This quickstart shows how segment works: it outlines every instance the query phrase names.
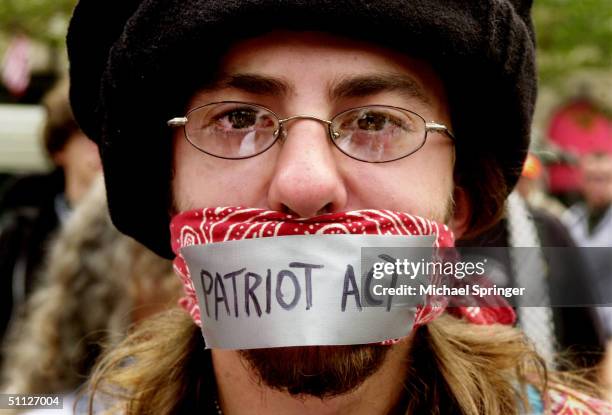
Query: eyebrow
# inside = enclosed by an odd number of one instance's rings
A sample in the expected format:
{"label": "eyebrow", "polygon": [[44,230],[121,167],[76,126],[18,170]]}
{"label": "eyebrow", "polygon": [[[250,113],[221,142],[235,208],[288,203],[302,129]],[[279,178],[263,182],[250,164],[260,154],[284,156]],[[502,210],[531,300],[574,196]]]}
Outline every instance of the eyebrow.
{"label": "eyebrow", "polygon": [[281,79],[255,74],[249,73],[237,73],[239,74],[224,75],[208,89],[225,88],[234,88],[248,93],[273,96],[286,96],[294,89],[286,82]]}
{"label": "eyebrow", "polygon": [[426,104],[431,104],[430,100],[421,87],[415,80],[410,77],[400,74],[389,73],[385,74],[370,74],[348,77],[336,82],[330,89],[330,99],[337,100],[344,98],[356,98],[368,96],[383,92],[396,91],[410,98],[415,98]]}
{"label": "eyebrow", "polygon": [[[410,98],[415,98],[426,104],[430,105],[431,101],[417,82],[409,76],[393,73],[384,73],[380,74],[369,74],[345,77],[333,82],[329,88],[329,98],[335,100],[365,97],[383,92],[396,91]],[[203,89],[207,90],[231,88],[254,94],[273,96],[286,96],[294,91],[293,87],[283,79],[250,73],[237,73],[235,74],[223,74],[211,85]]]}

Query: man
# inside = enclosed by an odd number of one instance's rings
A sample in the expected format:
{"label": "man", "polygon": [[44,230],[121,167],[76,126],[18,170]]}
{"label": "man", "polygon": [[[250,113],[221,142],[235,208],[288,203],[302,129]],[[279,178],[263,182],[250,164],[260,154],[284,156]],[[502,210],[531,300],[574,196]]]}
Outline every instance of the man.
{"label": "man", "polygon": [[[609,250],[612,245],[612,155],[602,152],[596,152],[583,156],[580,162],[581,172],[581,188],[584,201],[574,205],[568,210],[563,218],[571,233],[578,245],[586,248],[584,251],[594,272],[591,280],[599,295],[600,304],[609,304],[611,300],[610,295],[612,291],[612,260],[609,254]],[[609,392],[612,388],[612,377],[610,369],[610,364],[612,353],[612,308],[608,307],[597,307],[607,340],[606,363],[603,376],[605,385]]]}
{"label": "man", "polygon": [[66,220],[72,209],[86,193],[93,180],[100,172],[100,160],[96,145],[84,135],[73,118],[68,97],[68,79],[63,79],[45,97],[43,102],[47,117],[43,133],[43,143],[47,154],[55,167],[53,172],[42,175],[38,174],[21,177],[14,181],[0,197],[0,280],[2,284],[2,316],[0,320],[0,339],[2,338],[14,311],[23,303],[34,287],[52,236],[60,225]]}
{"label": "man", "polygon": [[[272,211],[286,218],[308,218],[362,209],[386,209],[409,213],[448,224],[457,235],[473,233],[493,224],[502,211],[504,198],[517,180],[526,150],[535,95],[534,48],[528,1],[480,2],[468,7],[462,2],[236,2],[196,1],[154,2],[131,1],[112,8],[94,1],[81,1],[74,13],[68,40],[71,63],[73,107],[82,126],[101,146],[111,213],[117,226],[161,254],[171,258],[169,222],[185,212],[210,214],[206,207],[241,206]],[[411,343],[408,338],[387,349],[372,343],[344,347],[310,346],[237,350],[212,349],[214,381],[206,393],[215,395],[216,413],[387,413],[404,408],[407,403],[402,384],[410,369],[405,363]],[[174,399],[190,401],[198,392],[180,386]],[[201,312],[189,305],[196,324],[206,311],[200,300]],[[207,364],[195,359],[192,373],[209,370]],[[183,382],[190,376],[186,372],[163,383]],[[326,315],[318,326],[332,324],[336,316]],[[133,373],[145,360],[134,355]],[[368,330],[356,318],[355,331]],[[154,395],[163,395],[161,384]],[[193,242],[204,235],[186,238]],[[166,349],[171,355],[179,346]],[[428,362],[411,362],[414,367]]]}
{"label": "man", "polygon": [[[558,367],[570,364],[570,368],[593,367],[600,362],[604,344],[602,328],[594,309],[567,305],[574,304],[597,304],[595,291],[590,283],[592,276],[589,267],[566,228],[554,215],[559,209],[554,206],[559,202],[549,202],[538,187],[538,181],[542,179],[542,167],[535,155],[529,154],[515,191],[508,197],[506,216],[488,231],[471,240],[458,241],[459,246],[507,247],[511,249],[492,249],[491,253],[500,269],[500,278],[496,279],[496,283],[511,286],[527,286],[539,279],[546,289],[546,295],[537,301],[527,301],[528,306],[541,305],[541,308],[525,307],[518,309],[518,323],[527,336],[531,338],[540,354]],[[531,265],[525,265],[525,247],[545,266],[538,272],[525,272]],[[517,306],[521,306],[521,299],[517,299]],[[563,355],[562,361],[553,361]],[[490,265],[493,258],[489,257]]]}
{"label": "man", "polygon": [[564,219],[577,243],[582,246],[596,247],[612,246],[612,155],[605,153],[594,153],[583,156],[580,163],[581,179],[581,189],[584,202],[576,204],[569,209]]}
{"label": "man", "polygon": [[[610,303],[610,292],[612,292],[612,262],[606,248],[612,247],[612,156],[606,153],[594,153],[583,156],[581,163],[582,181],[581,185],[584,202],[573,205],[566,213],[563,218],[577,245],[587,248],[584,251],[594,272],[592,282],[600,296],[600,303],[605,304]],[[600,308],[607,336],[612,336],[612,315],[609,308]]]}

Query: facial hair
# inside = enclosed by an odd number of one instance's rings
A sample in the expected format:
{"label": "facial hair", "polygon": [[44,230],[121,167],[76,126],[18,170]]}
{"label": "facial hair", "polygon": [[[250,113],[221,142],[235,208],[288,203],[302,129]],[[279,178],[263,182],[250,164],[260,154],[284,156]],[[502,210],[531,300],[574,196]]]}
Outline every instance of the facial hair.
{"label": "facial hair", "polygon": [[[354,391],[382,367],[391,347],[378,344],[367,344],[363,345],[333,346],[306,346],[239,350],[241,358],[255,374],[262,385],[298,397],[315,397],[321,399],[331,398]],[[432,209],[431,213],[424,216],[446,223],[453,217],[454,203],[452,194],[447,197],[446,202],[442,209]],[[189,207],[182,205],[180,211]]]}
{"label": "facial hair", "polygon": [[243,350],[239,353],[265,386],[288,393],[294,396],[310,396],[320,398],[329,398],[347,393],[356,389],[382,366],[390,347],[376,344],[366,345],[289,347],[277,348]]}

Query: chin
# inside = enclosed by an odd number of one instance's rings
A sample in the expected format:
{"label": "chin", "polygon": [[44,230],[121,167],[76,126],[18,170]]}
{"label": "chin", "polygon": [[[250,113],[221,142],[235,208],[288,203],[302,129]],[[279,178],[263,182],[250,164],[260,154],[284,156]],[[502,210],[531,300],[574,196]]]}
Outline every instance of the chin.
{"label": "chin", "polygon": [[240,351],[241,358],[250,366],[262,384],[268,387],[285,392],[297,397],[314,397],[322,399],[335,397],[352,391],[356,389],[382,366],[390,347],[376,344],[366,345],[292,347],[244,350]]}

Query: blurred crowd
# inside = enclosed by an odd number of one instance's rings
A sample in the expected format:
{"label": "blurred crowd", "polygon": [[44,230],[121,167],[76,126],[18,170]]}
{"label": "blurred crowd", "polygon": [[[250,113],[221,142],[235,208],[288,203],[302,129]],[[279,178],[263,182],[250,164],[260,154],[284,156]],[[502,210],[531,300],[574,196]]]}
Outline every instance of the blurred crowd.
{"label": "blurred crowd", "polygon": [[[72,116],[68,98],[68,83],[63,79],[42,100],[47,115],[42,144],[55,168],[49,173],[16,177],[4,184],[0,196],[0,339],[3,345],[0,360],[2,364],[1,391],[13,393],[61,393],[70,402],[86,379],[102,349],[122,339],[131,327],[149,316],[174,305],[179,295],[179,284],[169,261],[161,259],[133,240],[119,233],[113,226],[108,215],[97,147],[79,129]],[[568,104],[571,109],[551,130],[548,144],[528,155],[519,184],[508,200],[506,215],[496,227],[474,239],[460,241],[463,246],[518,247],[586,247],[594,249],[575,249],[571,258],[548,257],[546,250],[537,251],[542,261],[541,276],[543,285],[561,285],[572,291],[583,291],[582,297],[592,301],[568,307],[557,307],[555,298],[549,298],[526,314],[518,304],[519,323],[542,355],[553,365],[586,371],[590,378],[608,389],[612,400],[612,255],[602,247],[612,248],[612,130],[610,118],[602,111],[581,102]],[[505,285],[521,285],[522,263],[509,248],[500,254],[499,263],[506,276]]]}
{"label": "blurred crowd", "polygon": [[68,83],[64,79],[48,93],[43,102],[47,114],[42,143],[55,168],[49,174],[35,174],[16,177],[5,185],[0,200],[0,268],[1,300],[0,329],[2,373],[0,391],[24,394],[65,394],[64,407],[69,414],[75,391],[87,380],[90,371],[103,348],[112,345],[123,338],[131,326],[156,313],[175,305],[180,292],[178,280],[174,277],[170,261],[160,258],[135,241],[116,230],[109,217],[97,146],[82,133],[73,118],[68,98]]}

